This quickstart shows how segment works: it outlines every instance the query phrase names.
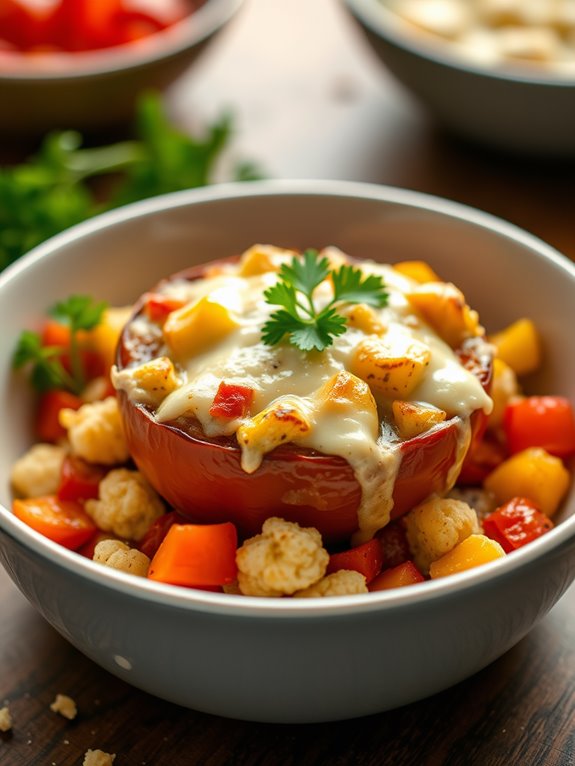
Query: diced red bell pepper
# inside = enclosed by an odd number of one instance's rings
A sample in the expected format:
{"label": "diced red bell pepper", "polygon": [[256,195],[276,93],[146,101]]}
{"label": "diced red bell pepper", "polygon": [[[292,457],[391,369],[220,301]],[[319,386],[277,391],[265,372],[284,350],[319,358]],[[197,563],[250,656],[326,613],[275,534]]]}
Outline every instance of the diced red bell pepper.
{"label": "diced red bell pepper", "polygon": [[60,500],[78,501],[98,498],[100,481],[106,476],[107,469],[102,466],[91,464],[74,455],[67,455],[64,459],[62,466],[58,491],[57,495]]}
{"label": "diced red bell pepper", "polygon": [[378,591],[413,585],[424,581],[425,579],[423,575],[412,561],[410,560],[404,562],[396,567],[385,570],[372,581],[368,587],[370,591]]}
{"label": "diced red bell pepper", "polygon": [[122,0],[61,0],[54,8],[51,18],[51,26],[50,41],[69,51],[76,51],[90,50],[109,47],[116,44],[116,19],[123,7]]}
{"label": "diced red bell pepper", "polygon": [[487,434],[470,449],[464,460],[457,482],[459,485],[474,486],[480,486],[488,475],[504,461],[508,456],[506,448],[492,437]]}
{"label": "diced red bell pepper", "polygon": [[46,32],[47,14],[40,8],[15,0],[0,0],[0,33],[3,38],[20,51],[24,51],[43,42]]}
{"label": "diced red bell pepper", "polygon": [[56,442],[66,435],[66,430],[59,424],[59,414],[62,409],[67,408],[77,410],[82,406],[83,402],[79,397],[67,391],[59,389],[55,389],[44,393],[40,396],[36,421],[36,432],[41,441],[46,442]]}
{"label": "diced red bell pepper", "polygon": [[376,536],[382,546],[383,558],[386,568],[393,568],[401,564],[406,561],[411,557],[411,553],[406,533],[405,526],[402,519],[398,519],[389,523],[384,527],[378,531]]}
{"label": "diced red bell pepper", "polygon": [[220,586],[234,582],[237,575],[236,557],[237,541],[236,527],[230,522],[225,523],[206,525],[184,524],[173,524],[161,544],[150,565],[148,577],[153,580],[176,585],[192,587],[209,587]]}
{"label": "diced red bell pepper", "polygon": [[147,317],[152,321],[162,324],[170,313],[184,306],[185,302],[176,298],[171,297],[157,293],[149,293],[146,297],[144,311]]}
{"label": "diced red bell pepper", "polygon": [[72,550],[76,550],[87,542],[97,532],[97,528],[93,521],[87,514],[80,503],[59,500],[56,496],[49,496],[13,500],[13,512],[22,521],[32,528],[46,537]]}
{"label": "diced red bell pepper", "polygon": [[563,458],[575,454],[575,418],[572,405],[566,398],[558,396],[532,396],[509,403],[505,409],[503,425],[510,452],[514,454],[530,447],[541,447],[551,454]]}
{"label": "diced red bell pepper", "polygon": [[329,562],[327,568],[327,574],[342,570],[354,570],[364,575],[368,584],[378,575],[381,570],[383,562],[383,551],[380,541],[376,538],[360,545],[348,550],[330,555]]}
{"label": "diced red bell pepper", "polygon": [[159,547],[172,525],[176,523],[181,524],[186,523],[186,519],[176,511],[171,511],[162,515],[154,522],[140,541],[138,546],[140,551],[152,559],[155,555]]}
{"label": "diced red bell pepper", "polygon": [[245,417],[251,406],[254,394],[254,389],[244,386],[226,383],[223,380],[219,385],[215,398],[209,412],[213,417],[217,417],[231,419]]}
{"label": "diced red bell pepper", "polygon": [[487,516],[483,521],[483,527],[486,535],[500,544],[507,554],[517,549],[536,539],[554,527],[553,522],[528,499],[520,497],[515,497]]}

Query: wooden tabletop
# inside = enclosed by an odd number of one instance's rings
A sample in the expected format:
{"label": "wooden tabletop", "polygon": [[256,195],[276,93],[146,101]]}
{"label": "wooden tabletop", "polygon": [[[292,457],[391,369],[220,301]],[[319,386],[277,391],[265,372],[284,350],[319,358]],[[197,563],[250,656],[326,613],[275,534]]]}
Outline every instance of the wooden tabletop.
{"label": "wooden tabletop", "polygon": [[[88,748],[117,753],[116,766],[277,765],[339,764],[411,766],[573,766],[575,762],[575,588],[571,588],[549,615],[510,652],[476,676],[432,698],[392,712],[348,722],[305,726],[262,725],[226,720],[182,709],[135,690],[88,661],[47,625],[18,592],[4,571],[0,571],[0,708],[8,700],[14,722],[13,732],[0,735],[1,766],[77,766]],[[464,144],[443,134],[372,56],[336,0],[250,0],[241,15],[167,97],[171,114],[185,128],[196,130],[227,107],[235,112],[237,134],[230,157],[256,159],[270,177],[337,178],[396,185],[447,197],[491,212],[536,234],[575,260],[575,164],[502,156]],[[70,723],[48,708],[58,692],[75,698],[80,714]]]}

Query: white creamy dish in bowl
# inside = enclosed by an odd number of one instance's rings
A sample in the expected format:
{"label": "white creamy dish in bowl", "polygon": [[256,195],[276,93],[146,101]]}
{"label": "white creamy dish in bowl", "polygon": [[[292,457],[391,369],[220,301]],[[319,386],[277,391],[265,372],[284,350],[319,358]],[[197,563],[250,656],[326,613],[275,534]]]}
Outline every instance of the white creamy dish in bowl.
{"label": "white creamy dish in bowl", "polygon": [[[551,320],[554,305],[569,306],[575,277],[571,266],[539,241],[501,222],[453,204],[402,191],[351,184],[289,182],[211,189],[148,202],[83,226],[57,239],[4,275],[0,283],[1,313],[10,347],[4,354],[0,392],[7,413],[10,437],[4,444],[1,459],[2,502],[0,555],[12,577],[47,619],[82,651],[109,670],[137,686],[175,702],[222,715],[269,721],[321,721],[367,714],[410,702],[449,686],[481,668],[519,640],[554,603],[572,579],[575,534],[569,489],[553,517],[554,527],[529,544],[482,567],[406,587],[327,598],[316,592],[305,598],[264,598],[223,588],[176,587],[149,577],[136,577],[81,556],[36,533],[12,513],[11,468],[34,440],[29,427],[30,400],[19,376],[10,371],[13,348],[34,314],[40,328],[46,308],[81,290],[121,307],[154,293],[167,275],[246,252],[259,240],[299,251],[329,243],[363,261],[387,262],[391,267],[370,267],[384,276],[388,293],[412,279],[387,271],[402,263],[425,260],[434,271],[458,284],[490,333],[512,323],[527,305],[544,341],[545,362],[530,391],[567,396],[573,368],[565,349],[569,344],[567,315],[564,333]],[[155,354],[171,358],[176,376],[196,379],[199,355]],[[142,402],[119,368],[115,378],[132,408],[159,411],[161,403]],[[250,474],[241,467],[241,448],[233,451],[241,479],[255,476],[273,453],[262,451],[261,465]],[[325,558],[347,552],[348,542],[325,542]],[[271,404],[253,394],[254,410],[246,413],[244,425]],[[310,387],[312,393],[342,370],[329,368]],[[495,287],[494,273],[502,285],[514,280],[514,300]],[[469,264],[480,262],[488,280],[470,274]],[[257,380],[230,378],[229,384],[256,388]],[[188,291],[193,283],[177,285],[169,278],[164,289]],[[381,306],[373,311],[391,325],[391,312]],[[332,343],[334,348],[357,330],[351,326]],[[296,443],[296,451],[310,449],[329,460],[342,459]],[[155,454],[158,462],[167,458],[160,441]],[[362,380],[352,360],[349,373]],[[194,287],[191,306],[202,299]],[[446,411],[445,422],[461,415]],[[417,396],[416,387],[400,401]],[[480,398],[484,388],[471,382]],[[484,401],[470,410],[483,412]],[[263,345],[273,357],[275,346]],[[203,432],[199,440],[212,446]],[[218,369],[227,378],[231,368]]]}

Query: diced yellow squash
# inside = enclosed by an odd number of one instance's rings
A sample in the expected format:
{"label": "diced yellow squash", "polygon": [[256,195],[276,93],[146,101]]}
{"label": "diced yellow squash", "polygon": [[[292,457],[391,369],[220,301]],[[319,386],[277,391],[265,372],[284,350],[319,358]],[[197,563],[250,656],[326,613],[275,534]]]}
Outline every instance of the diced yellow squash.
{"label": "diced yellow squash", "polygon": [[485,489],[493,493],[498,503],[502,504],[518,496],[530,499],[546,516],[553,516],[568,489],[570,481],[570,474],[560,458],[551,455],[542,448],[532,447],[516,454],[501,463],[484,481]]}
{"label": "diced yellow squash", "polygon": [[395,400],[392,405],[392,410],[399,435],[403,439],[410,439],[428,430],[435,425],[445,420],[447,416],[446,412],[429,404],[420,402],[411,402],[400,400]]}
{"label": "diced yellow squash", "polygon": [[368,335],[380,335],[384,333],[386,328],[377,312],[367,304],[361,303],[359,304],[353,304],[345,308],[342,312],[346,317],[348,326],[356,328]]}
{"label": "diced yellow squash", "polygon": [[410,261],[404,261],[394,264],[393,268],[403,275],[421,284],[429,282],[441,282],[440,278],[426,262],[417,260],[412,260]]}
{"label": "diced yellow squash", "polygon": [[361,416],[362,420],[367,426],[374,440],[378,437],[379,429],[379,420],[377,406],[369,385],[358,377],[347,371],[340,371],[327,380],[313,395],[314,400],[318,403],[320,411],[343,416],[351,410],[357,413],[357,417]]}
{"label": "diced yellow squash", "polygon": [[236,433],[237,440],[242,450],[242,469],[250,474],[258,468],[264,455],[282,444],[286,444],[308,434],[311,428],[311,423],[302,403],[295,396],[284,396],[276,400],[269,406],[241,425]]}
{"label": "diced yellow squash", "polygon": [[90,344],[103,358],[108,369],[114,364],[116,349],[120,335],[131,314],[132,307],[118,307],[116,308],[108,308],[104,311],[101,322],[92,330],[86,334],[89,340]]}
{"label": "diced yellow squash", "polygon": [[287,256],[293,256],[295,253],[274,246],[258,244],[251,247],[243,253],[240,259],[238,270],[238,274],[243,277],[257,276],[267,272],[279,270],[282,260],[287,261]]}
{"label": "diced yellow squash", "polygon": [[198,300],[172,312],[168,316],[163,327],[164,339],[177,358],[186,358],[202,353],[222,340],[240,326],[226,306],[213,300],[207,295]]}
{"label": "diced yellow squash", "polygon": [[179,383],[173,363],[168,357],[163,356],[151,360],[142,364],[137,367],[128,369],[123,371],[131,376],[134,384],[144,393],[148,403],[157,405],[170,393],[178,388]]}
{"label": "diced yellow squash", "polygon": [[421,381],[430,362],[431,356],[430,350],[423,344],[415,340],[407,340],[400,349],[395,343],[392,348],[381,338],[374,336],[370,336],[358,344],[352,363],[352,368],[355,375],[367,382],[372,390],[387,397],[396,398],[406,398]]}
{"label": "diced yellow squash", "polygon": [[439,559],[431,563],[429,571],[431,579],[435,579],[458,573],[490,562],[505,556],[505,552],[499,543],[483,535],[472,534]]}
{"label": "diced yellow squash", "polygon": [[467,305],[464,296],[459,289],[450,283],[432,282],[418,287],[406,296],[412,305],[445,342],[453,348],[458,348],[466,338],[473,337],[483,334],[483,329],[479,324],[478,314]]}
{"label": "diced yellow squash", "polygon": [[488,341],[496,347],[497,357],[507,364],[518,375],[524,375],[534,372],[540,367],[542,354],[540,337],[532,320],[523,318],[518,320],[499,332],[489,337]]}
{"label": "diced yellow squash", "polygon": [[510,366],[500,358],[493,358],[493,372],[492,383],[490,393],[493,403],[493,408],[488,420],[489,427],[495,429],[501,425],[505,409],[507,405],[511,400],[520,395],[521,391],[518,383],[516,374]]}

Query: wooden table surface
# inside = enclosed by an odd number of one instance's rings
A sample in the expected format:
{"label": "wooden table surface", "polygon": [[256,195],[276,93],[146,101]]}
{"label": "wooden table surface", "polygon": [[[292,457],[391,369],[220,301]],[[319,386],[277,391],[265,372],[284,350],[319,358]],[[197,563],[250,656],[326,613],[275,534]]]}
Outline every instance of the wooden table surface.
{"label": "wooden table surface", "polygon": [[[80,763],[87,748],[117,753],[116,766],[185,766],[198,764],[375,765],[567,766],[575,764],[575,588],[571,588],[549,615],[510,652],[476,676],[432,698],[391,712],[349,722],[302,726],[263,725],[225,720],[183,709],[136,691],[87,660],[51,629],[17,591],[4,571],[0,571],[0,708],[7,699],[14,719],[13,732],[0,736],[1,766],[72,766]],[[575,260],[575,164],[505,157],[458,142],[442,134],[414,101],[397,85],[373,57],[336,0],[250,0],[239,18],[167,95],[171,114],[185,128],[196,130],[227,107],[235,112],[237,132],[230,158],[256,159],[271,177],[339,178],[396,185],[447,197],[489,211],[536,234]],[[70,723],[48,709],[58,692],[74,697],[80,714]]]}

